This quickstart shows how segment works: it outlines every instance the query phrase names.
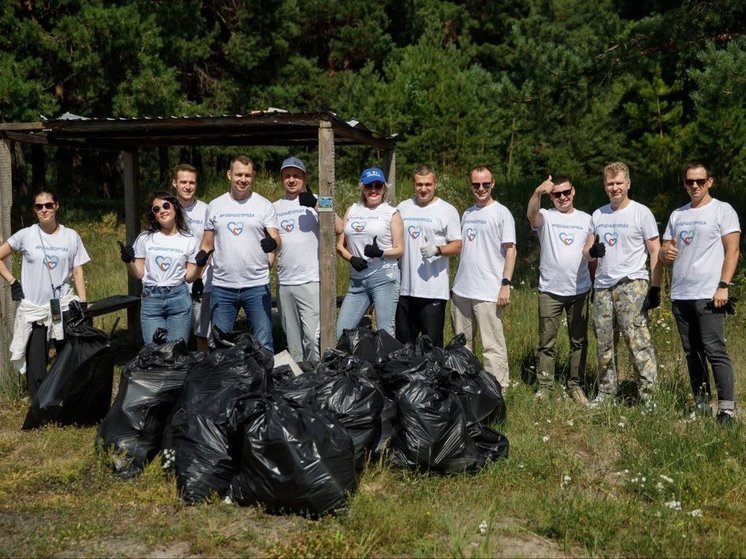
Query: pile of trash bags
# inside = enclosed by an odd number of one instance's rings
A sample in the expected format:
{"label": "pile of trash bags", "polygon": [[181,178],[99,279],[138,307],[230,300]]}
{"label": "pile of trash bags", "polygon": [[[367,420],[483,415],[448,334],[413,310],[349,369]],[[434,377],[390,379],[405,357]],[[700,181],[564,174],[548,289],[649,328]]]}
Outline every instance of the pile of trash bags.
{"label": "pile of trash bags", "polygon": [[287,364],[274,369],[274,357],[249,334],[214,332],[215,349],[208,354],[187,352],[182,342],[147,344],[123,370],[118,395],[97,433],[96,448],[110,456],[114,471],[125,478],[139,474],[160,451],[162,465],[174,474],[180,496],[190,504],[216,496],[243,505],[259,505],[273,513],[295,513],[317,516],[339,509],[357,488],[358,476],[368,460],[389,454],[393,464],[410,469],[447,474],[478,470],[489,461],[508,456],[508,440],[486,424],[504,419],[506,411],[499,383],[482,369],[480,362],[465,346],[463,337],[456,337],[444,348],[433,347],[428,338],[420,338],[416,344],[403,346],[386,332],[363,329],[346,330],[335,349],[328,350],[317,365],[296,376]]}

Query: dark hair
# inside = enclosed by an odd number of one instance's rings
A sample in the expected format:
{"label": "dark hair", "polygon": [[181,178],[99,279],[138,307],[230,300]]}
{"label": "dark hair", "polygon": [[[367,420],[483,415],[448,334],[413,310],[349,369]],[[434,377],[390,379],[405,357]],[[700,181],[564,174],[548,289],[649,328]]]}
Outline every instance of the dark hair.
{"label": "dark hair", "polygon": [[553,177],[552,180],[553,185],[559,185],[564,183],[568,183],[570,186],[574,188],[573,184],[568,176],[556,176],[558,177]]}
{"label": "dark hair", "polygon": [[415,168],[413,175],[416,176],[425,176],[429,174],[433,175],[434,179],[437,179],[436,173],[430,166],[425,164],[422,164]]}
{"label": "dark hair", "polygon": [[235,157],[231,161],[228,169],[232,171],[234,163],[238,162],[246,166],[252,166],[252,172],[255,172],[255,165],[253,161],[250,157],[244,155],[240,155]]}
{"label": "dark hair", "polygon": [[173,170],[172,177],[173,180],[177,180],[179,172],[187,172],[195,174],[195,176],[198,176],[198,172],[196,168],[190,164],[186,163],[180,163],[175,166]]}
{"label": "dark hair", "polygon": [[687,172],[692,169],[702,168],[706,171],[706,176],[709,180],[712,176],[711,170],[705,164],[698,162],[694,162],[687,165],[684,170],[684,177],[686,177]]}
{"label": "dark hair", "polygon": [[45,194],[50,196],[52,198],[53,202],[58,203],[58,199],[56,193],[48,189],[44,188],[36,192],[33,197],[32,199],[35,203],[36,198],[40,196]]}
{"label": "dark hair", "polygon": [[152,203],[155,199],[160,199],[171,203],[175,210],[176,226],[179,232],[186,234],[190,233],[182,207],[178,200],[174,195],[164,191],[160,191],[154,193],[150,198],[151,202],[146,209],[146,213],[149,226],[147,230],[150,234],[160,231],[161,227],[155,214],[151,211]]}

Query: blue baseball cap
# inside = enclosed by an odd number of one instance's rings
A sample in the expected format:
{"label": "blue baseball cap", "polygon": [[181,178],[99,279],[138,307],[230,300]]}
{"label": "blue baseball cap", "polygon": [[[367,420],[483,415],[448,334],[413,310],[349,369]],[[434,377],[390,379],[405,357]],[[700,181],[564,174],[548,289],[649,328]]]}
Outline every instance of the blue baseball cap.
{"label": "blue baseball cap", "polygon": [[372,183],[377,182],[385,183],[385,177],[383,171],[379,168],[374,167],[366,169],[362,172],[360,177],[360,181],[363,185],[367,185]]}
{"label": "blue baseball cap", "polygon": [[304,173],[307,173],[305,165],[303,161],[296,157],[289,157],[283,161],[282,165],[280,170],[282,171],[286,168],[296,168],[300,170]]}

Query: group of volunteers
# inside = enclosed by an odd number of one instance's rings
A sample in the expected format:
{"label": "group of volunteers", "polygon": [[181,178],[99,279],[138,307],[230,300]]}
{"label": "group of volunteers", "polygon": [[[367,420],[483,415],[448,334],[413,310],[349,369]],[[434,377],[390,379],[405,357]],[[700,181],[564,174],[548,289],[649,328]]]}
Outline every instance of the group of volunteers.
{"label": "group of volunteers", "polygon": [[[662,266],[673,263],[670,296],[695,395],[710,400],[708,361],[716,381],[719,422],[731,423],[735,412],[734,377],[724,338],[724,315],[732,306],[728,291],[739,257],[740,225],[733,207],[712,197],[713,177],[705,164],[687,165],[682,183],[691,201],[671,214],[661,243],[655,219],[647,207],[629,198],[631,184],[628,166],[618,161],[604,167],[604,188],[610,202],[590,215],[574,207],[576,189],[568,178],[551,176],[536,188],[528,203],[527,218],[541,246],[538,294],[539,328],[536,400],[548,398],[555,384],[555,346],[561,320],[566,313],[570,350],[568,392],[573,399],[594,408],[613,400],[617,392],[616,346],[620,334],[628,345],[643,406],[652,406],[657,367],[645,311],[660,306]],[[210,328],[231,331],[241,307],[257,342],[273,351],[270,270],[277,264],[278,309],[292,359],[314,363],[319,360],[319,218],[304,162],[296,157],[285,159],[279,172],[285,196],[273,203],[252,189],[256,166],[248,156],[234,157],[228,170],[229,191],[207,204],[197,199],[198,169],[185,163],[174,167],[171,192],[155,192],[147,209],[148,226],[131,246],[119,245],[129,275],[142,281],[141,322],[144,342],[151,342],[158,328],[165,329],[168,341],[195,336],[198,350],[207,351]],[[464,333],[470,349],[479,331],[485,368],[507,389],[510,382],[502,313],[510,301],[512,279],[517,257],[515,222],[509,210],[493,198],[494,179],[488,166],[476,166],[468,176],[474,203],[460,218],[455,207],[437,196],[437,175],[431,167],[421,164],[412,175],[414,195],[396,206],[389,205],[387,179],[379,167],[364,169],[359,180],[360,197],[335,224],[338,255],[350,264],[349,286],[338,315],[337,336],[358,325],[372,304],[377,326],[407,344],[423,334],[442,347],[447,302],[450,298],[453,333]],[[27,374],[28,391],[33,395],[44,378],[50,338],[59,348],[74,283],[79,300],[87,300],[82,266],[90,259],[77,233],[57,223],[58,200],[52,192],[41,191],[33,199],[38,223],[14,233],[0,248],[0,275],[10,284],[12,299],[20,301],[11,348],[13,363]],[[590,303],[597,342],[598,394],[589,402],[580,382],[586,363]],[[20,283],[2,262],[14,250],[24,255]],[[455,279],[450,286],[449,257],[460,256]],[[553,208],[540,208],[543,195],[549,195]]]}

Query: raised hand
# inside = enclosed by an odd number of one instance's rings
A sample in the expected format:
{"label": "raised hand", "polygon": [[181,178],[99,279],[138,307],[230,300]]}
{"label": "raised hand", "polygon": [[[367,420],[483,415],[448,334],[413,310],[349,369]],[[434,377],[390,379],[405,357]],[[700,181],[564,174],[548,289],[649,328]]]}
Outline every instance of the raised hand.
{"label": "raised hand", "polygon": [[265,236],[260,242],[262,249],[266,253],[270,253],[277,249],[277,243],[275,239],[271,236],[266,228],[264,228],[264,232]]}
{"label": "raised hand", "polygon": [[373,258],[383,257],[383,250],[380,249],[377,243],[377,236],[374,237],[372,244],[365,245],[364,249],[364,253],[366,257]]}
{"label": "raised hand", "polygon": [[130,263],[134,262],[135,258],[134,247],[125,245],[122,241],[117,241],[119,245],[120,249],[120,256],[121,260],[125,263]]}
{"label": "raised hand", "polygon": [[299,203],[301,206],[314,208],[317,203],[317,199],[313,193],[309,184],[306,184],[305,191],[302,191],[299,195]]}
{"label": "raised hand", "polygon": [[595,237],[595,241],[593,245],[589,248],[589,255],[594,258],[599,258],[604,257],[606,252],[606,248],[604,243],[600,242],[600,238],[598,234]]}
{"label": "raised hand", "polygon": [[205,267],[210,256],[214,252],[214,248],[208,252],[201,250],[196,254],[195,258],[195,262],[198,267]]}

